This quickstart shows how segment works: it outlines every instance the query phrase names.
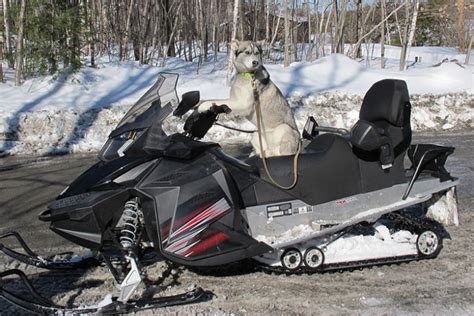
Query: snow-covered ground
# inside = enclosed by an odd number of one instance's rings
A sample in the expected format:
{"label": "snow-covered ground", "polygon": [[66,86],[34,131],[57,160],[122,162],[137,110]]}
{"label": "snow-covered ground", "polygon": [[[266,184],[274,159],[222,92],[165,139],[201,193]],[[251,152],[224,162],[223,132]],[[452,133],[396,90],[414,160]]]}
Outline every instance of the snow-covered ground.
{"label": "snow-covered ground", "polygon": [[[216,62],[205,63],[198,69],[197,63],[186,62],[177,58],[168,58],[165,67],[141,66],[134,62],[123,62],[100,60],[97,68],[82,68],[77,74],[44,77],[27,80],[21,87],[13,87],[12,70],[6,69],[7,82],[0,85],[0,152],[23,155],[62,152],[86,152],[99,150],[107,136],[130,106],[153,84],[160,72],[179,72],[178,95],[190,90],[200,90],[202,99],[227,98],[230,88],[225,86],[226,56],[223,52]],[[349,127],[356,121],[364,93],[374,82],[386,78],[394,78],[406,80],[411,94],[413,107],[412,124],[415,130],[474,128],[473,65],[465,65],[454,62],[447,62],[435,67],[432,65],[446,59],[463,61],[465,56],[457,54],[454,48],[413,48],[410,56],[421,56],[423,60],[403,72],[398,71],[397,47],[388,47],[386,69],[379,69],[380,59],[359,62],[342,55],[329,55],[310,63],[304,62],[294,63],[287,69],[278,64],[267,64],[272,79],[289,99],[301,130],[308,115],[313,115],[321,125],[343,127]],[[215,126],[206,138],[217,142],[224,140],[238,142],[248,140],[247,136]],[[164,127],[170,132],[180,131],[182,124],[178,119],[169,118]],[[230,118],[230,123],[246,128],[253,128],[251,124],[241,119]],[[373,56],[377,55],[375,46]]]}

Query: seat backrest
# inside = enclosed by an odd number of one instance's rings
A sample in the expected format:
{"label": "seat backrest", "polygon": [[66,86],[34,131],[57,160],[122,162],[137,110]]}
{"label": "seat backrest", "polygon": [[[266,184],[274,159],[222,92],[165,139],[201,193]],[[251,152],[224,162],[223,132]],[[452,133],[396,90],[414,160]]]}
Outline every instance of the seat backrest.
{"label": "seat backrest", "polygon": [[385,121],[388,123],[397,127],[405,127],[409,123],[411,106],[410,105],[408,89],[405,81],[393,79],[386,79],[377,82],[367,91],[362,104],[359,117],[360,120],[364,120],[370,122]]}
{"label": "seat backrest", "polygon": [[403,160],[403,155],[411,143],[412,134],[410,121],[411,109],[408,90],[405,81],[393,79],[387,79],[376,82],[367,92],[362,104],[358,121],[351,130],[351,142],[354,147],[354,151],[359,158],[372,161],[378,160],[383,167],[392,165],[393,159],[398,159]]}

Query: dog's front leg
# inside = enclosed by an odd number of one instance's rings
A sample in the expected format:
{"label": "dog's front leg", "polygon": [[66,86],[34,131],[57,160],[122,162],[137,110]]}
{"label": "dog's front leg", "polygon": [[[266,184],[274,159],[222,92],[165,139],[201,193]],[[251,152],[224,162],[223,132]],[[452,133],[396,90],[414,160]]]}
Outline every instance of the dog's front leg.
{"label": "dog's front leg", "polygon": [[225,104],[229,106],[228,101],[230,100],[226,99],[221,99],[219,100],[206,100],[201,102],[197,107],[197,108],[200,113],[204,112],[208,110],[214,105],[220,105]]}
{"label": "dog's front leg", "polygon": [[198,105],[198,111],[201,113],[206,111],[210,109],[214,104],[219,105],[225,104],[230,108],[232,112],[231,112],[234,116],[245,117],[249,116],[253,111],[252,103],[240,100],[226,99],[222,99],[218,100],[207,100]]}

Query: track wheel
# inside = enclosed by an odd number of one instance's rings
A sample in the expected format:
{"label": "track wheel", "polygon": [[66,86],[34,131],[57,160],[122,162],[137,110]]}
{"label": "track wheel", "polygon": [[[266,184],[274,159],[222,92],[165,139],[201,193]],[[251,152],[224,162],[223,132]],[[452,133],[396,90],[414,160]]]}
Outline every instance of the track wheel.
{"label": "track wheel", "polygon": [[420,255],[427,257],[433,257],[437,255],[440,251],[442,246],[442,241],[438,234],[434,232],[429,230],[424,230],[426,231],[421,232],[418,237],[416,243],[417,249]]}
{"label": "track wheel", "polygon": [[300,267],[303,260],[302,261],[302,256],[299,250],[295,249],[291,248],[293,249],[289,249],[284,252],[281,258],[281,260],[283,267],[289,270],[294,270]]}
{"label": "track wheel", "polygon": [[320,268],[323,264],[325,259],[324,254],[322,250],[316,247],[311,247],[306,250],[306,251],[304,255],[304,262],[307,267],[311,269],[316,269]]}

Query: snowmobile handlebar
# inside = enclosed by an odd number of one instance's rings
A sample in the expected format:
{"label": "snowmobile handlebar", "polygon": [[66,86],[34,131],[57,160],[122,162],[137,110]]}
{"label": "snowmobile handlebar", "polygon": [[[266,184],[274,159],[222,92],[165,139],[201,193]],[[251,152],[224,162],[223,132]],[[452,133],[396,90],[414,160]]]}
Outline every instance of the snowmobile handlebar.
{"label": "snowmobile handlebar", "polygon": [[342,136],[350,136],[350,131],[349,131],[346,129],[342,128],[326,127],[321,126],[317,126],[313,128],[316,131],[325,132],[329,133],[338,134]]}
{"label": "snowmobile handlebar", "polygon": [[231,109],[225,104],[218,105],[214,103],[207,111],[201,112],[195,110],[186,120],[184,125],[184,129],[185,133],[195,138],[199,139],[205,136],[207,132],[214,124],[217,120],[218,115],[224,113],[230,113]]}

